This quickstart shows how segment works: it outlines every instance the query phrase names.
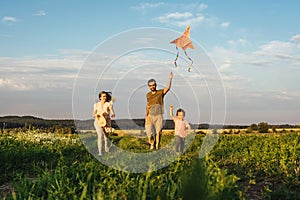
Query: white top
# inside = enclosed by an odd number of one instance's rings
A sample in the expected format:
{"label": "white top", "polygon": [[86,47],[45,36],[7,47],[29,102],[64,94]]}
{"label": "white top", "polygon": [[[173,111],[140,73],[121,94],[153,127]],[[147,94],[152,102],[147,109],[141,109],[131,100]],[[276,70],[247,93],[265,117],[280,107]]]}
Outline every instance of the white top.
{"label": "white top", "polygon": [[173,117],[173,120],[175,124],[175,135],[185,138],[186,136],[186,131],[187,127],[189,129],[191,129],[190,125],[189,124],[186,120],[181,120],[176,117]]}
{"label": "white top", "polygon": [[112,102],[112,101],[108,102],[105,102],[102,107],[101,102],[98,102],[94,104],[94,113],[92,114],[97,115],[102,115],[104,113],[110,114],[111,111],[113,115]]}

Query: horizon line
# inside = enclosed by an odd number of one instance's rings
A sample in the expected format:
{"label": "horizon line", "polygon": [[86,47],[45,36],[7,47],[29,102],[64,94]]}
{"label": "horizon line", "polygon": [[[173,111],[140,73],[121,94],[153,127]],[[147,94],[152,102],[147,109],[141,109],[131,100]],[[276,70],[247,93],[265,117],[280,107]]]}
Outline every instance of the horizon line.
{"label": "horizon line", "polygon": [[[242,123],[240,124],[216,124],[211,124],[207,122],[197,123],[191,123],[189,124],[198,125],[205,124],[212,125],[216,125],[231,126],[229,125],[236,126],[245,126],[253,124],[258,124],[262,122],[265,122],[269,124],[270,125],[290,125],[299,126],[300,124],[300,123],[279,123],[270,123],[266,121],[262,121],[258,122],[251,122],[247,124]],[[78,120],[79,121],[83,121],[94,120],[93,118],[85,119],[64,118],[49,118],[37,116],[31,115],[1,115],[0,118],[11,117],[29,117],[36,118],[44,120],[67,120],[74,121]],[[111,119],[114,120],[141,120],[145,118],[132,118],[134,119],[126,118],[120,118],[118,119]],[[168,118],[163,120],[173,120]]]}

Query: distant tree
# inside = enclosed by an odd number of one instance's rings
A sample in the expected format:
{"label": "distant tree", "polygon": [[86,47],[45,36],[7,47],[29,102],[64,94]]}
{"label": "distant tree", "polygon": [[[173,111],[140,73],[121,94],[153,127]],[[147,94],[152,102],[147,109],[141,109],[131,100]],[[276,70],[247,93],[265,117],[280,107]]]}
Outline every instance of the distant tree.
{"label": "distant tree", "polygon": [[251,124],[249,128],[251,128],[252,131],[254,131],[258,130],[258,125],[256,124]]}
{"label": "distant tree", "polygon": [[204,131],[200,130],[201,131],[197,131],[196,134],[206,135],[206,133]]}
{"label": "distant tree", "polygon": [[229,134],[230,133],[225,130],[221,133],[225,135]]}
{"label": "distant tree", "polygon": [[253,131],[254,130],[250,127],[249,126],[246,130],[246,133],[252,133]]}
{"label": "distant tree", "polygon": [[258,129],[259,133],[268,133],[269,125],[268,123],[264,122],[260,122],[258,125]]}
{"label": "distant tree", "polygon": [[283,129],[279,132],[282,133],[286,133],[286,131],[287,130]]}
{"label": "distant tree", "polygon": [[198,129],[209,129],[209,124],[199,124],[198,127]]}
{"label": "distant tree", "polygon": [[272,127],[272,132],[275,133],[277,133],[277,130],[275,126]]}

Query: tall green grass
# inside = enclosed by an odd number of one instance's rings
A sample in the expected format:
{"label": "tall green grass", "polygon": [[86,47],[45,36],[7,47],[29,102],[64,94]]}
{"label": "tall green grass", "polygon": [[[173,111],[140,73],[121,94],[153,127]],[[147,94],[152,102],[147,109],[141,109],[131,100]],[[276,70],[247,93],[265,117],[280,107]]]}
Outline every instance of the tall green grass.
{"label": "tall green grass", "polygon": [[[38,135],[30,132],[18,133],[9,132],[0,136],[0,191],[2,199],[156,199],[243,199],[251,197],[250,189],[257,185],[268,181],[273,184],[263,184],[259,192],[261,198],[274,198],[278,196],[284,199],[294,199],[300,193],[295,189],[299,188],[299,153],[300,149],[299,142],[299,133],[280,135],[266,135],[262,136],[248,135],[222,136],[212,152],[203,159],[198,159],[198,155],[204,135],[197,135],[192,145],[183,156],[168,166],[156,171],[141,174],[129,173],[110,168],[102,164],[91,155],[87,151],[80,141],[77,135],[43,134]],[[144,152],[149,150],[145,139],[126,136],[122,137],[113,136],[112,141],[121,148],[137,152]],[[168,135],[162,137],[162,146],[166,145],[173,137]]]}

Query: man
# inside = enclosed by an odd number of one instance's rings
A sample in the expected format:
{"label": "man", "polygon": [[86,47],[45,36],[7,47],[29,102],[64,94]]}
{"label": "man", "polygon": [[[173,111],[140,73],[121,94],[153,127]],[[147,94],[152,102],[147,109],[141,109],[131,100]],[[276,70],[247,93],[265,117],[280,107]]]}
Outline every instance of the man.
{"label": "man", "polygon": [[[163,99],[165,95],[170,90],[173,76],[173,72],[170,72],[169,76],[168,85],[163,89],[157,90],[156,86],[157,86],[156,82],[153,78],[148,81],[148,86],[150,90],[151,91],[146,94],[147,101],[146,112],[145,125],[146,131],[149,141],[151,150],[154,149],[154,142],[157,150],[159,147],[161,133],[163,122],[164,104]],[[153,128],[155,128],[155,132],[154,133]]]}

